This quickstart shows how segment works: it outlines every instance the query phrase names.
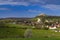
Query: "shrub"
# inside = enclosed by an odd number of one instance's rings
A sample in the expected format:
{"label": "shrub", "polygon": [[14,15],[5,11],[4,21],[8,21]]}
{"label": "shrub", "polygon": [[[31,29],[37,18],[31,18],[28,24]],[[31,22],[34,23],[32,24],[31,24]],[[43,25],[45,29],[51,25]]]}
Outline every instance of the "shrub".
{"label": "shrub", "polygon": [[31,38],[32,36],[32,29],[27,29],[24,34],[24,37],[27,38]]}
{"label": "shrub", "polygon": [[43,29],[48,30],[50,28],[44,27],[43,28]]}

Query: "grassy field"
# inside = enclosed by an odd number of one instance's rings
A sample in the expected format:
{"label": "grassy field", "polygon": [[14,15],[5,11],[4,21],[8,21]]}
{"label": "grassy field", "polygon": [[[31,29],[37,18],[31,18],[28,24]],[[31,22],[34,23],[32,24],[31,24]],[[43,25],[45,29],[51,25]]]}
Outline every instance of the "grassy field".
{"label": "grassy field", "polygon": [[[32,26],[27,26],[19,25],[15,24],[17,25],[13,24],[10,24],[6,25],[10,27],[8,28],[0,28],[0,40],[60,40],[60,32],[56,32],[53,30],[48,30],[36,29],[32,29],[32,37],[30,38],[22,38],[26,29],[21,29],[23,28],[26,27],[30,27]],[[22,27],[22,28],[21,28],[21,27]]]}
{"label": "grassy field", "polygon": [[20,28],[22,29],[23,28],[31,28],[32,26],[25,25],[23,24],[11,24],[9,23],[4,25],[8,27]]}
{"label": "grassy field", "polygon": [[5,39],[0,39],[1,40],[60,40],[60,38],[3,38]]}
{"label": "grassy field", "polygon": [[[53,30],[38,30],[38,29],[32,29],[32,33],[33,35],[32,35],[32,38],[2,38],[0,40],[60,40],[60,33],[59,32],[54,32]],[[3,35],[4,34],[4,35],[8,35],[9,37],[10,35],[17,35],[17,34],[19,35],[22,36],[23,34],[20,34],[24,32],[21,32],[19,33],[19,31],[22,31],[21,29],[19,29],[18,33],[15,32],[16,30],[14,31],[14,29],[11,29],[12,31],[10,32],[10,34],[7,34],[7,32],[5,32],[6,31],[6,29],[4,29],[5,31],[4,31],[5,33],[2,34],[0,33],[0,35]],[[0,29],[1,30],[1,29]],[[23,29],[24,30],[24,29]],[[14,36],[13,36],[14,37]]]}

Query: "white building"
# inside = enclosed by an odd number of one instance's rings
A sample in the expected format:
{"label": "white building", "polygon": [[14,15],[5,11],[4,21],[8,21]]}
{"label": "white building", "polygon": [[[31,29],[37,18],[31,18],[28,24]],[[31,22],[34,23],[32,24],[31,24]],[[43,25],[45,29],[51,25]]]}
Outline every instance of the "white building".
{"label": "white building", "polygon": [[49,29],[57,29],[57,27],[49,27]]}
{"label": "white building", "polygon": [[37,22],[40,23],[41,21],[41,19],[39,18],[37,18]]}

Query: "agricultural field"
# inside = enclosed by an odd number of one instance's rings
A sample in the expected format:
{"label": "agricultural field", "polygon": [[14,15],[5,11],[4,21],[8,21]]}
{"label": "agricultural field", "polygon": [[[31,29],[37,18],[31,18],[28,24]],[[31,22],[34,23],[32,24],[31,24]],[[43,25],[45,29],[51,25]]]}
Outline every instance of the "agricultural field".
{"label": "agricultural field", "polygon": [[[55,30],[49,30],[51,29],[45,30],[47,29],[42,29],[32,28],[33,26],[21,24],[17,24],[5,23],[0,23],[0,40],[60,40],[60,32],[55,32]],[[25,38],[24,35],[27,29],[31,29],[32,33],[31,32],[32,36],[29,38]],[[60,30],[60,28],[57,29]],[[26,36],[28,34],[27,32]]]}
{"label": "agricultural field", "polygon": [[[25,38],[23,37],[24,36],[24,33],[27,29],[25,29],[24,28],[23,29],[15,26],[15,25],[8,24],[10,25],[9,28],[0,28],[0,40],[60,40],[60,32],[56,32],[54,30],[42,30],[42,29],[33,29],[33,28],[31,28],[32,29],[32,37],[31,38]],[[19,26],[22,27],[22,25]],[[12,26],[11,28],[10,26]],[[30,26],[27,26],[30,27]],[[14,27],[13,27],[14,26]],[[16,28],[15,28],[16,27]]]}

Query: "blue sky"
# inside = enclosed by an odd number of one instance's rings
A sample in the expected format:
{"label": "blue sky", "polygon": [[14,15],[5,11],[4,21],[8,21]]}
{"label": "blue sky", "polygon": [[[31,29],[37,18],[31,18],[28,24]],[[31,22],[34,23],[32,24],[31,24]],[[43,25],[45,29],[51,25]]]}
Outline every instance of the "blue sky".
{"label": "blue sky", "polygon": [[42,13],[49,15],[51,15],[60,16],[60,0],[0,0],[0,18],[11,17],[34,17]]}

